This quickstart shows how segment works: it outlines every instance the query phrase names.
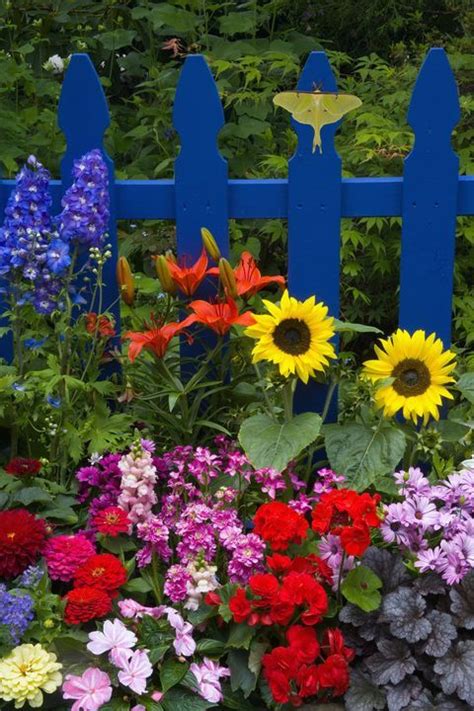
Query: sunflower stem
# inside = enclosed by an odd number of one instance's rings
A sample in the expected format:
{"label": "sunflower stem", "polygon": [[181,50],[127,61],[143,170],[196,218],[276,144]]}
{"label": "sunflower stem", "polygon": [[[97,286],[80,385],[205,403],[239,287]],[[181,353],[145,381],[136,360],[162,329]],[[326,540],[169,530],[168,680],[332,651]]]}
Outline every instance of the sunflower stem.
{"label": "sunflower stem", "polygon": [[296,382],[295,378],[289,378],[285,384],[282,391],[283,399],[283,403],[285,422],[289,422],[293,417],[293,403],[294,393]]}
{"label": "sunflower stem", "polygon": [[330,383],[328,387],[326,396],[321,416],[322,420],[322,424],[325,422],[333,396],[338,384],[337,380],[333,379]]}
{"label": "sunflower stem", "polygon": [[262,392],[269,415],[273,418],[274,417],[273,406],[269,398],[268,394],[266,390],[263,376],[257,363],[254,363],[254,368],[257,375],[258,379],[262,386]]}

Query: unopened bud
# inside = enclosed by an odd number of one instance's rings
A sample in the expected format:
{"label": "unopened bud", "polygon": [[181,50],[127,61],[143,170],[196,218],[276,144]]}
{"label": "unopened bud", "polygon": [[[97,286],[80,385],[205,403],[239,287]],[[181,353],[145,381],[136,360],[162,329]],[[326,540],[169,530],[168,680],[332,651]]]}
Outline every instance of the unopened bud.
{"label": "unopened bud", "polygon": [[229,262],[224,258],[219,259],[219,274],[221,282],[228,296],[233,298],[237,298],[238,294],[237,285],[235,277],[234,272]]}
{"label": "unopened bud", "polygon": [[173,264],[177,264],[177,260],[176,257],[172,251],[170,249],[165,252],[165,258],[169,261],[175,263]]}
{"label": "unopened bud", "polygon": [[203,227],[201,229],[201,235],[204,246],[206,250],[211,258],[218,262],[221,256],[219,248],[211,232],[207,228]]}
{"label": "unopened bud", "polygon": [[163,291],[171,295],[175,295],[177,288],[172,278],[168,265],[168,259],[163,255],[159,255],[155,260],[155,269]]}
{"label": "unopened bud", "polygon": [[46,619],[43,624],[44,628],[47,629],[52,629],[55,625],[55,624],[54,620],[50,619]]}
{"label": "unopened bud", "polygon": [[121,295],[124,302],[129,306],[133,304],[135,294],[134,277],[127,259],[123,256],[119,258],[117,265],[117,280],[121,290]]}

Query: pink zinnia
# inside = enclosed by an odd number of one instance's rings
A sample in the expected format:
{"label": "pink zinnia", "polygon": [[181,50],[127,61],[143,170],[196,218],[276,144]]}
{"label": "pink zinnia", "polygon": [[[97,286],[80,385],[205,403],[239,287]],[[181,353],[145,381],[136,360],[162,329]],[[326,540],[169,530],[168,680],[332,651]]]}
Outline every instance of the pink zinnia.
{"label": "pink zinnia", "polygon": [[108,674],[96,668],[87,668],[81,676],[68,674],[65,679],[62,689],[64,699],[77,699],[71,707],[71,711],[97,711],[112,698],[112,688]]}
{"label": "pink zinnia", "polygon": [[49,575],[51,579],[68,582],[72,580],[77,569],[93,555],[96,553],[94,545],[91,542],[82,532],[74,535],[61,535],[50,539],[47,544],[44,555],[47,565]]}

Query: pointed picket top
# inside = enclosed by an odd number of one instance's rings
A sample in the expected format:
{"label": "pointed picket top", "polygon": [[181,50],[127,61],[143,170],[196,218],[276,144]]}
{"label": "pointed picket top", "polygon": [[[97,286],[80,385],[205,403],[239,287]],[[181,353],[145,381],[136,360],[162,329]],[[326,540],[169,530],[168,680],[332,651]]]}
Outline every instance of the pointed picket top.
{"label": "pointed picket top", "polygon": [[[330,92],[337,91],[337,82],[325,52],[321,51],[312,51],[307,59],[297,84],[297,89],[304,91],[310,91],[316,86],[319,90]],[[324,126],[321,131],[323,153],[318,149],[312,154],[313,134],[313,127],[301,124],[291,118],[291,123],[298,136],[298,144],[297,153],[302,154],[310,154],[317,159],[326,153],[335,153],[334,136],[341,121]]]}
{"label": "pointed picket top", "polygon": [[419,72],[413,92],[408,113],[408,121],[415,133],[415,145],[413,152],[422,150],[431,154],[436,152],[440,142],[450,143],[452,131],[460,119],[460,109],[458,91],[456,81],[444,49],[440,48],[431,48],[428,53]]}
{"label": "pointed picket top", "polygon": [[[58,125],[66,137],[67,147],[61,163],[61,171],[65,186],[71,182],[71,172],[73,160],[95,148],[102,148],[104,134],[110,123],[110,118],[106,98],[101,84],[93,63],[87,54],[79,53],[72,56],[66,72],[60,97],[58,111]],[[110,159],[105,155],[106,162],[111,163]]]}
{"label": "pointed picket top", "polygon": [[180,137],[181,151],[178,157],[179,162],[186,156],[192,157],[194,164],[199,160],[207,161],[211,156],[219,155],[220,159],[225,162],[218,149],[217,142],[218,135],[224,124],[224,114],[216,84],[205,58],[201,55],[192,55],[187,57],[181,72],[177,87],[173,110],[173,124]]}

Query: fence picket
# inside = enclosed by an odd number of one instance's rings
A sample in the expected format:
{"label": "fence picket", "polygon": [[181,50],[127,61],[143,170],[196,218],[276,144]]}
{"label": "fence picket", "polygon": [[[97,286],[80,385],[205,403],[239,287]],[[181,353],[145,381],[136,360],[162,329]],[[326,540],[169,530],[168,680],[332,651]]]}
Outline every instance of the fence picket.
{"label": "fence picket", "polygon": [[[94,66],[87,54],[76,54],[72,57],[66,73],[61,93],[58,110],[58,124],[66,138],[67,147],[61,162],[62,193],[72,184],[71,172],[74,161],[92,149],[100,149],[108,169],[109,177],[110,215],[108,241],[111,245],[112,257],[105,263],[103,274],[104,287],[102,310],[112,312],[116,325],[116,332],[120,334],[120,315],[119,292],[115,273],[118,256],[118,246],[116,220],[114,163],[105,151],[103,146],[104,134],[110,123],[107,101]],[[83,308],[88,311],[88,304]]]}
{"label": "fence picket", "polygon": [[214,79],[203,56],[196,55],[187,57],[177,87],[173,113],[173,124],[180,137],[181,149],[175,161],[175,191],[177,247],[179,256],[194,261],[200,254],[202,247],[200,232],[201,227],[206,227],[213,233],[223,256],[228,256],[229,250],[228,227],[228,182],[227,163],[220,153],[217,144],[218,134],[224,124],[224,114]]}
{"label": "fence picket", "polygon": [[[341,216],[341,160],[334,147],[334,136],[339,123],[325,126],[322,130],[322,152],[318,150],[312,153],[313,129],[309,127],[291,120],[298,137],[297,150],[289,162],[288,185],[288,277],[290,293],[298,298],[303,299],[313,294],[328,305],[330,314],[337,317],[339,313],[340,220]],[[323,91],[337,91],[336,81],[325,52],[312,52],[307,60],[298,83],[298,89],[310,91],[314,84]],[[309,385],[298,388],[295,401],[297,411],[312,410],[320,411],[327,391],[313,381]],[[328,417],[335,417],[335,404]]]}
{"label": "fence picket", "polygon": [[436,48],[430,50],[419,73],[413,93],[407,118],[415,133],[415,145],[404,164],[402,211],[402,237],[399,322],[401,326],[411,331],[421,327],[429,333],[436,332],[448,347],[451,337],[452,304],[456,218],[458,199],[458,183],[459,161],[451,146],[451,133],[461,117],[456,82],[444,50]]}

